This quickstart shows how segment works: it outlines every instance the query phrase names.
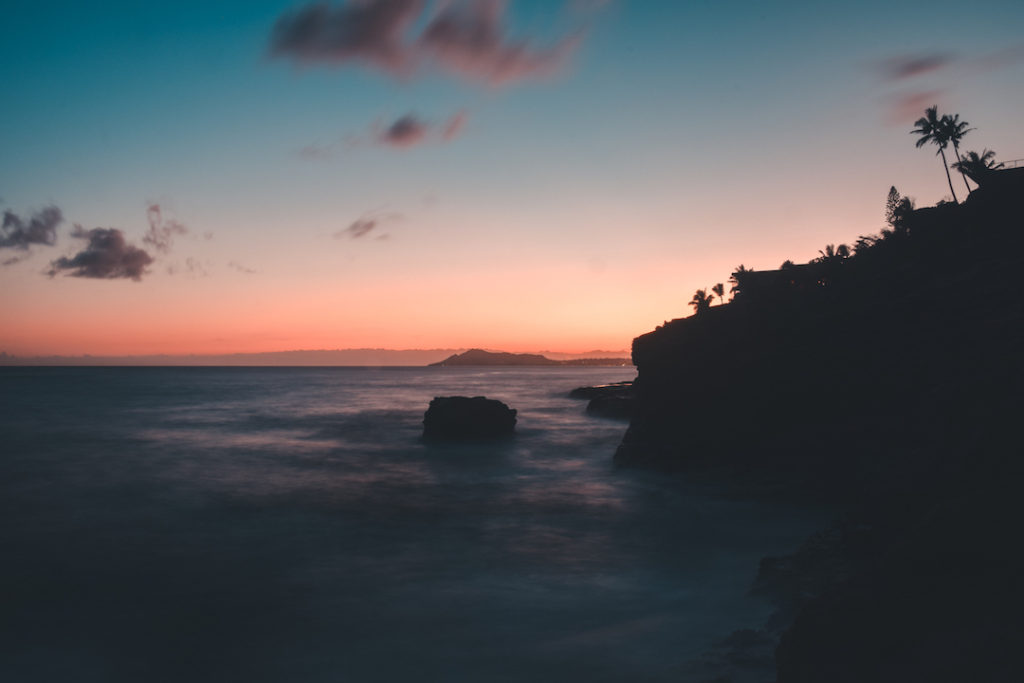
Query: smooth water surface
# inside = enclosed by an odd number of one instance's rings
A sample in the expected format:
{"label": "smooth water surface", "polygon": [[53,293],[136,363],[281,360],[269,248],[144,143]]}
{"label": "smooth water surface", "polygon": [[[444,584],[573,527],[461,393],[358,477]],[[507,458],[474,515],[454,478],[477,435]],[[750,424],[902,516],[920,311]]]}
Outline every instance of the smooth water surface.
{"label": "smooth water surface", "polygon": [[[0,373],[0,539],[3,549],[0,679],[15,681],[705,681],[708,652],[731,631],[763,623],[770,606],[746,595],[761,555],[791,551],[821,520],[820,514],[699,494],[663,475],[615,470],[610,461],[626,424],[585,416],[585,402],[566,398],[575,386],[632,379],[633,368],[1,368]],[[433,395],[459,395],[499,398],[520,411],[516,437],[491,444],[436,445],[420,442],[422,414]]]}

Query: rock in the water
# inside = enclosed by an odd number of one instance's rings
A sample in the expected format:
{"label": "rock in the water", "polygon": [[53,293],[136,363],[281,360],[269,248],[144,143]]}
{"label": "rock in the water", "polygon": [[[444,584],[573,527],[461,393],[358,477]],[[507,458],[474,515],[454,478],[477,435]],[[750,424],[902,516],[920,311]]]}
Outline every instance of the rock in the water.
{"label": "rock in the water", "polygon": [[634,401],[632,395],[610,395],[608,396],[596,396],[590,400],[585,411],[590,415],[616,419],[629,419],[633,414]]}
{"label": "rock in the water", "polygon": [[569,398],[584,399],[591,399],[603,396],[632,396],[633,392],[633,381],[625,381],[621,382],[592,386],[583,386],[573,389],[569,394]]}
{"label": "rock in the water", "polygon": [[628,419],[632,414],[635,395],[633,381],[627,381],[610,384],[594,386],[578,387],[570,392],[569,398],[588,399],[587,413],[596,416],[620,419]]}
{"label": "rock in the water", "polygon": [[452,396],[454,397],[435,397],[431,402],[424,416],[424,437],[440,439],[484,439],[511,435],[515,428],[517,411],[498,400],[476,397]]}

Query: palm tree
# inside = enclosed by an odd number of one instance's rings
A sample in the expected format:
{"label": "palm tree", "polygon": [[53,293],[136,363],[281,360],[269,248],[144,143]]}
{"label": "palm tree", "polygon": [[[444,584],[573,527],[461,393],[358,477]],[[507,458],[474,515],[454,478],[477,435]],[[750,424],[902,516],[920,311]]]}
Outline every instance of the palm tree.
{"label": "palm tree", "polygon": [[948,165],[944,151],[949,142],[948,133],[948,126],[937,116],[937,104],[925,109],[925,116],[918,119],[915,123],[916,128],[910,132],[921,136],[916,142],[915,146],[919,148],[930,142],[940,147],[938,153],[942,156],[943,165],[954,202],[959,203],[952,185]]}
{"label": "palm tree", "polygon": [[745,268],[741,263],[730,276],[729,281],[732,285],[730,291],[734,299],[739,295],[742,294],[743,282],[746,275],[752,271]]}
{"label": "palm tree", "polygon": [[[959,143],[967,133],[973,130],[966,121],[960,121],[958,113],[951,116],[945,114],[941,120],[944,134],[953,145],[955,154],[957,158],[957,163],[963,162],[959,152]],[[961,171],[969,196],[971,194],[971,190],[967,182],[967,177],[965,173]]]}
{"label": "palm tree", "polygon": [[842,243],[838,248],[832,244],[827,244],[824,250],[819,250],[820,257],[816,260],[823,263],[828,263],[843,260],[849,256],[849,247]]}
{"label": "palm tree", "polygon": [[994,163],[995,151],[984,149],[980,156],[977,152],[971,151],[965,152],[962,159],[952,165],[953,168],[965,174],[980,185],[979,178],[981,178],[990,171],[1002,168],[1004,163]]}
{"label": "palm tree", "polygon": [[713,300],[713,296],[708,294],[705,289],[697,289],[689,304],[694,307],[695,315],[699,315],[710,309]]}
{"label": "palm tree", "polygon": [[712,292],[719,297],[720,301],[720,305],[724,304],[724,283],[718,283],[712,287]]}

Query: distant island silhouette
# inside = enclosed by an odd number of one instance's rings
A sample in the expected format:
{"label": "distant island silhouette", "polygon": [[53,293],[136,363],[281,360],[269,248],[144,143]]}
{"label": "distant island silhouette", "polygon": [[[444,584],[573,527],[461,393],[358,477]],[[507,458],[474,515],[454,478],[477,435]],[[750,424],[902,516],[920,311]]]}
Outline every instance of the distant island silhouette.
{"label": "distant island silhouette", "polygon": [[496,352],[492,352],[479,349],[471,349],[463,353],[454,354],[441,361],[429,364],[430,367],[481,366],[624,366],[632,364],[629,358],[583,358],[560,360],[554,360],[539,354]]}
{"label": "distant island silhouette", "polygon": [[843,503],[843,517],[788,558],[764,558],[754,589],[775,599],[779,612],[761,631],[744,634],[746,641],[776,641],[777,683],[819,683],[823,681],[1001,681],[1021,678],[1024,553],[1019,552],[1019,521],[1024,518],[1024,468],[1019,427],[1024,375],[1024,168],[1000,168],[989,153],[958,152],[966,123],[929,109],[913,132],[943,152],[951,142],[968,191],[967,199],[920,208],[892,187],[884,209],[888,226],[879,234],[861,236],[853,246],[828,244],[812,262],[756,272],[740,265],[730,277],[733,299],[724,302],[724,284],[694,293],[692,316],[673,320],[633,340],[632,356],[639,374],[632,388],[631,422],[614,459],[618,465],[672,470],[692,480],[723,482],[745,494]]}
{"label": "distant island silhouette", "polygon": [[[0,366],[126,366],[225,367],[277,367],[394,366],[421,367],[464,352],[464,348],[418,349],[355,348],[347,349],[294,350],[263,352],[218,354],[161,354],[106,356],[96,355],[17,356],[0,351]],[[570,361],[569,365],[631,365],[626,351],[594,351],[576,353],[545,351],[546,357],[553,356],[550,362]],[[589,359],[605,360],[612,354],[622,354],[610,362],[591,363]]]}

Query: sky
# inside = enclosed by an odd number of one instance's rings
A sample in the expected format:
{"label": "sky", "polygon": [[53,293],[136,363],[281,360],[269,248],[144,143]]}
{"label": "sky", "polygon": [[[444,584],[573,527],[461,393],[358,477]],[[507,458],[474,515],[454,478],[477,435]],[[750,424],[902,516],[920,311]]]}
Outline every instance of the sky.
{"label": "sky", "polygon": [[633,337],[686,314],[693,290],[726,281],[736,266],[771,270],[787,259],[806,263],[823,247],[881,231],[889,186],[927,206],[950,195],[935,150],[914,148],[913,123],[932,103],[972,124],[961,149],[994,149],[998,160],[1024,159],[1024,3],[1014,0],[849,3],[643,0],[374,0],[310,3],[275,0],[80,3],[13,1],[0,24],[0,81],[6,86],[0,133],[0,351],[19,356],[226,353],[345,348],[490,348],[510,351],[628,349]]}

